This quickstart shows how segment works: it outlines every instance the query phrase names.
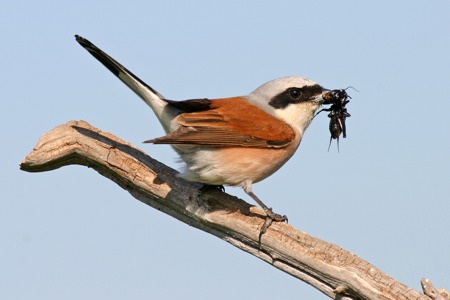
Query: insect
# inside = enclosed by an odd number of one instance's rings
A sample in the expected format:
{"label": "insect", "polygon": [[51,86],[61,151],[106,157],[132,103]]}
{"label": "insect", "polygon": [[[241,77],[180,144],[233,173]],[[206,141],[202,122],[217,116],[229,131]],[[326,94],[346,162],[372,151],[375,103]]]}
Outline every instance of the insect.
{"label": "insect", "polygon": [[331,104],[331,108],[323,109],[316,113],[315,116],[316,116],[323,111],[331,112],[327,115],[330,118],[329,129],[331,135],[328,150],[329,151],[331,144],[332,140],[335,139],[337,140],[338,153],[339,151],[339,138],[341,134],[346,138],[346,123],[345,125],[346,118],[351,116],[347,111],[346,105],[350,102],[351,97],[347,94],[346,89],[339,89],[337,90],[333,90],[327,93],[324,97],[325,101],[324,104]]}

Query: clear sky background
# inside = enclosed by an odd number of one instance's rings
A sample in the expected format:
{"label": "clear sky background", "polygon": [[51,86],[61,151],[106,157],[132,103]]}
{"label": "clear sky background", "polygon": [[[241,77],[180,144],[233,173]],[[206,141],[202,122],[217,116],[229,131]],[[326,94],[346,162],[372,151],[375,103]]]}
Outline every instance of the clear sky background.
{"label": "clear sky background", "polygon": [[[169,99],[246,95],[265,81],[284,76],[295,75],[305,76],[330,89],[353,86],[361,92],[349,90],[352,100],[347,107],[352,116],[347,120],[348,138],[341,141],[339,154],[334,143],[328,153],[328,117],[323,113],[311,124],[296,155],[275,175],[254,186],[254,191],[277,212],[287,214],[292,225],[310,234],[337,244],[367,260],[398,280],[418,290],[420,277],[428,277],[438,286],[450,287],[450,138],[450,3],[446,1],[220,1],[51,1],[4,1],[0,12],[1,117],[0,220],[0,299],[274,299],[325,299],[323,295],[304,283],[214,237],[190,227],[141,203],[110,181],[86,167],[72,166],[45,173],[29,174],[19,170],[19,163],[32,149],[42,134],[70,120],[85,120],[138,146],[155,158],[177,169],[176,154],[168,146],[140,144],[145,140],[162,135],[163,131],[146,105],[106,69],[75,42],[75,33],[88,38]],[[228,188],[227,192],[253,203],[239,188]]]}

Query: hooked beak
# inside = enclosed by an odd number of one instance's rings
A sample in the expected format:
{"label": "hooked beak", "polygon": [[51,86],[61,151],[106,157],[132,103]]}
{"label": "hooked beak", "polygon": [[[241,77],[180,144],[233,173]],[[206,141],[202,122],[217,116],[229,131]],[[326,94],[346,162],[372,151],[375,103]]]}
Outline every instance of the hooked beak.
{"label": "hooked beak", "polygon": [[327,100],[327,94],[328,92],[329,94],[330,90],[324,89],[322,93],[314,96],[313,98],[310,98],[310,101],[317,103],[321,105],[324,104],[328,104],[324,102],[328,101]]}

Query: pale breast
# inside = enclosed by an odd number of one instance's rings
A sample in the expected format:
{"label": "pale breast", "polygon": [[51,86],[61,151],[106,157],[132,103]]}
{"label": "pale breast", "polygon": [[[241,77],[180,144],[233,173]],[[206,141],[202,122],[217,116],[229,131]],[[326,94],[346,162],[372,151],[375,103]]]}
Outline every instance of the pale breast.
{"label": "pale breast", "polygon": [[180,154],[186,163],[186,170],[178,176],[190,181],[199,182],[212,185],[220,185],[241,186],[245,181],[258,182],[270,176],[289,160],[290,157],[294,154],[300,143],[301,138],[297,138],[293,143],[286,147],[282,148],[251,148],[239,147],[217,148],[204,148],[201,150],[193,150],[197,147],[191,147],[190,151],[186,151]]}

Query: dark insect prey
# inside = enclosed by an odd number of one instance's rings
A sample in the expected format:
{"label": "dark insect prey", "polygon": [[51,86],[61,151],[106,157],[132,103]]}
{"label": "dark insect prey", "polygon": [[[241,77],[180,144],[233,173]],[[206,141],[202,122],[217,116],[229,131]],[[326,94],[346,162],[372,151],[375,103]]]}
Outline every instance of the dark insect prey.
{"label": "dark insect prey", "polygon": [[333,90],[324,95],[325,101],[323,104],[331,104],[330,108],[320,110],[315,116],[316,116],[323,111],[331,112],[327,115],[330,118],[329,129],[331,135],[328,150],[329,151],[331,144],[332,140],[335,139],[337,140],[338,153],[339,151],[339,138],[341,134],[346,138],[346,118],[351,116],[347,111],[346,105],[350,102],[351,97],[347,94],[346,89],[339,89],[337,90]]}

